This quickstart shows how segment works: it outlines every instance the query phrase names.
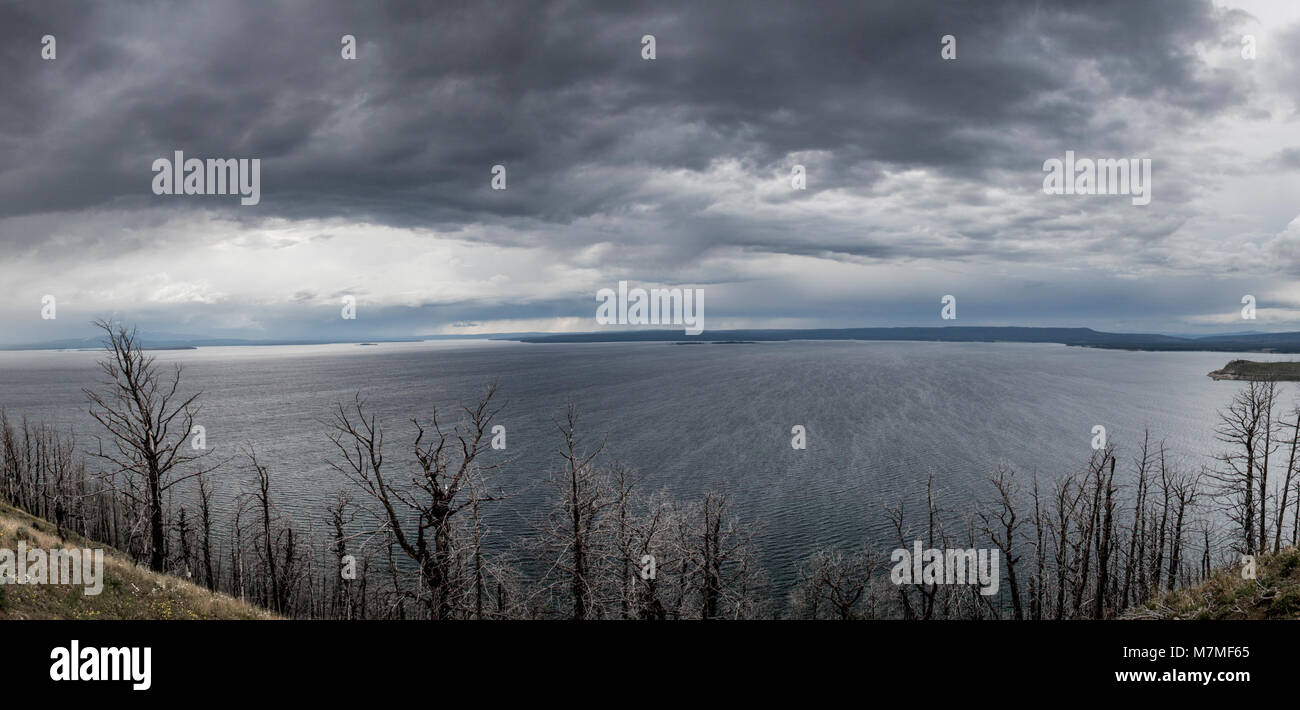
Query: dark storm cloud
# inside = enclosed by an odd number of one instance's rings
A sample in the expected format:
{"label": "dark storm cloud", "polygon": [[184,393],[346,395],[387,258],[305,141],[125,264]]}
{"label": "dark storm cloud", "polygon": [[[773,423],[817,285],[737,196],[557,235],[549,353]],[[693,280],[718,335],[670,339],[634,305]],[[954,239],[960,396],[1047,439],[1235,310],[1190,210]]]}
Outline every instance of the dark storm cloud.
{"label": "dark storm cloud", "polygon": [[[592,215],[622,217],[630,203],[649,203],[660,216],[641,233],[604,235],[614,241],[651,235],[676,254],[725,245],[798,254],[959,257],[981,247],[967,241],[911,244],[786,229],[708,215],[709,194],[646,181],[652,171],[707,171],[717,160],[733,160],[754,176],[788,176],[791,155],[808,153],[809,191],[771,200],[807,200],[830,188],[869,193],[884,171],[923,168],[942,176],[1038,187],[1042,159],[1070,148],[1117,154],[1142,150],[1153,136],[1139,114],[1111,110],[1124,98],[1159,103],[1167,113],[1161,132],[1236,108],[1251,84],[1204,67],[1194,48],[1234,42],[1228,30],[1243,17],[1200,2],[855,2],[810,4],[738,2],[682,3],[48,3],[0,8],[0,54],[7,68],[0,110],[0,217],[106,208],[177,207],[176,199],[150,194],[151,161],[181,148],[190,157],[261,157],[262,203],[245,209],[222,197],[192,199],[235,219],[327,217],[449,230],[478,225],[480,239],[568,248],[583,247],[591,235],[564,227]],[[36,49],[45,33],[57,36],[59,60],[43,63]],[[343,33],[357,36],[360,59],[346,62],[338,56]],[[489,190],[490,167],[507,165],[509,190]],[[939,38],[957,35],[959,61],[941,61]],[[658,59],[647,63],[639,54],[642,34],[656,35]],[[80,247],[133,249],[126,238]],[[11,246],[39,247],[13,233],[0,236]]]}

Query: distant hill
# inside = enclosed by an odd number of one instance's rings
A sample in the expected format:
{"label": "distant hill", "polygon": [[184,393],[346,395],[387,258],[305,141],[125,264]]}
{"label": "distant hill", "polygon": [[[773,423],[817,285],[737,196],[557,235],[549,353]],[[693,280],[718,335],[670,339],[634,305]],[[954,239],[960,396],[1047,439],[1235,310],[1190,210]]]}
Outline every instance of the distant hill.
{"label": "distant hill", "polygon": [[1206,351],[1300,353],[1300,332],[1219,335],[1193,338],[1154,334],[1102,332],[1087,328],[1014,327],[951,326],[947,327],[903,327],[824,329],[767,329],[707,331],[697,336],[684,335],[682,331],[669,329],[558,334],[519,338],[520,342],[543,343],[735,341],[741,340],[761,342],[811,340],[1055,343],[1064,345],[1113,349],[1163,351]]}

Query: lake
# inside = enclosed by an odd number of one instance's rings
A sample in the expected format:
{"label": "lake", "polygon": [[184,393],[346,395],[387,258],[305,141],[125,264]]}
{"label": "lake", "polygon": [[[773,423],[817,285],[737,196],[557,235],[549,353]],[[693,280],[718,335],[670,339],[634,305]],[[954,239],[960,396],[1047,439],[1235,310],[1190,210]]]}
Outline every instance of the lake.
{"label": "lake", "polygon": [[[203,390],[201,423],[214,457],[231,457],[250,444],[270,469],[279,507],[300,525],[318,530],[332,492],[346,483],[325,463],[333,451],[324,422],[334,405],[360,391],[379,414],[393,461],[409,452],[413,416],[426,418],[435,405],[451,420],[457,402],[471,403],[493,379],[499,382],[508,448],[490,455],[510,462],[490,479],[511,497],[491,510],[494,548],[530,533],[548,491],[544,473],[561,465],[554,422],[570,399],[581,407],[581,429],[592,443],[607,436],[607,455],[641,470],[644,490],[666,489],[683,499],[725,485],[743,519],[763,523],[760,545],[768,574],[781,589],[791,581],[796,562],[818,546],[871,543],[895,547],[883,506],[923,496],[927,473],[935,472],[942,507],[958,512],[991,494],[985,478],[1002,461],[1047,480],[1086,465],[1094,425],[1104,425],[1124,467],[1133,457],[1145,426],[1166,442],[1179,465],[1199,468],[1219,447],[1213,439],[1215,414],[1242,384],[1206,377],[1238,354],[1131,352],[1037,344],[813,341],[680,346],[664,343],[530,344],[482,340],[354,345],[219,347],[153,352],[160,364],[180,363],[187,387]],[[11,412],[73,428],[82,448],[91,448],[98,433],[81,390],[98,383],[97,352],[73,351],[0,351],[0,402]],[[237,459],[217,474],[218,509],[228,512],[238,479],[248,476]],[[807,427],[807,450],[791,449],[791,428]]]}

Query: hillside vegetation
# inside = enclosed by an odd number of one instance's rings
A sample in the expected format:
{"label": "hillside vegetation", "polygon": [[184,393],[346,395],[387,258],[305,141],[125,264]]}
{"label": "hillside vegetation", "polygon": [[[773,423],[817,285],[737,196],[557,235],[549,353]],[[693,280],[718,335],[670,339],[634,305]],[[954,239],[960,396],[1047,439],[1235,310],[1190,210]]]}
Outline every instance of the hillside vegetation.
{"label": "hillside vegetation", "polygon": [[1225,620],[1258,619],[1300,619],[1300,549],[1288,548],[1275,555],[1262,556],[1258,560],[1255,579],[1243,579],[1240,568],[1223,569],[1196,586],[1164,594],[1126,616],[1132,619],[1202,619]]}
{"label": "hillside vegetation", "polygon": [[1290,361],[1261,362],[1244,360],[1232,360],[1224,368],[1208,373],[1211,378],[1217,380],[1242,380],[1265,381],[1270,379],[1278,381],[1300,381],[1300,362]]}
{"label": "hillside vegetation", "polygon": [[102,594],[87,597],[80,586],[0,584],[0,620],[9,619],[272,619],[275,615],[223,594],[215,593],[177,577],[156,573],[135,564],[117,551],[66,532],[61,540],[57,535],[54,525],[0,502],[0,549],[16,550],[19,540],[25,541],[28,548],[97,548],[105,550]]}

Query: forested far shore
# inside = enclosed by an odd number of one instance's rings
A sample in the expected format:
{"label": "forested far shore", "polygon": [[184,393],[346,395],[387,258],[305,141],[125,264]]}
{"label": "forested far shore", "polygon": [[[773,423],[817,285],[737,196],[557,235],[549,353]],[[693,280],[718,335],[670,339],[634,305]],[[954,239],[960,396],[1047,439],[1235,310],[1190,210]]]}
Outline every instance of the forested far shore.
{"label": "forested far shore", "polygon": [[[495,384],[447,418],[437,413],[400,422],[382,421],[360,394],[322,414],[321,438],[340,492],[309,526],[281,511],[275,474],[249,445],[220,459],[191,447],[189,437],[204,398],[188,391],[181,367],[163,368],[143,349],[135,330],[105,320],[101,384],[85,390],[87,410],[100,428],[92,442],[6,411],[0,414],[0,499],[50,522],[60,538],[67,532],[117,549],[137,562],[290,617],[344,619],[694,619],[786,617],[828,619],[1104,619],[1130,614],[1164,593],[1194,585],[1241,564],[1242,558],[1280,552],[1300,540],[1300,407],[1284,403],[1277,381],[1247,382],[1216,415],[1218,424],[1208,463],[1190,468],[1147,431],[1123,449],[1108,442],[1062,472],[1028,472],[991,461],[986,492],[969,510],[947,510],[933,473],[914,496],[881,506],[893,539],[806,551],[791,588],[774,588],[759,561],[763,523],[737,515],[733,492],[720,489],[686,501],[649,487],[648,476],[605,455],[603,439],[584,428],[578,404],[571,404],[553,420],[557,455],[544,477],[552,492],[531,515],[532,531],[513,540],[497,540],[483,517],[512,495],[493,479],[505,462],[489,452],[501,404]],[[998,593],[984,595],[977,584],[894,583],[892,551],[920,543],[929,549],[997,550]],[[213,507],[214,492],[236,487],[241,491],[225,516]]]}

